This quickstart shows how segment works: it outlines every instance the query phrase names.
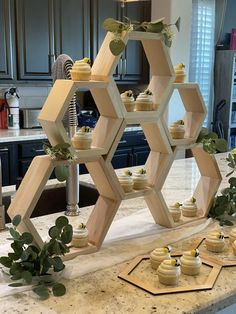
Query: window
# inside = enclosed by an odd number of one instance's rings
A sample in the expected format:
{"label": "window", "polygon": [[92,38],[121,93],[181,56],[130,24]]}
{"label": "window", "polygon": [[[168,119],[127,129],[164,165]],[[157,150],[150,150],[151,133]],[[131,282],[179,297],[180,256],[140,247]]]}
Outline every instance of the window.
{"label": "window", "polygon": [[212,112],[213,88],[213,77],[214,55],[214,44],[215,22],[215,0],[192,0],[192,20],[191,41],[190,54],[189,77],[189,81],[198,83],[200,88],[206,105],[208,110],[207,116],[204,122],[204,126],[210,127]]}

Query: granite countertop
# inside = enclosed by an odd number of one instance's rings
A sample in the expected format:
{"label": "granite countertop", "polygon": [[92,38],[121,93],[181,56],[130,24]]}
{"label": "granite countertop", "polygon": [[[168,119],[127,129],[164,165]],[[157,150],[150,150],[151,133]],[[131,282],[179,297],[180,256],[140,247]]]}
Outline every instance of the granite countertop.
{"label": "granite countertop", "polygon": [[[12,296],[5,297],[0,299],[2,313],[57,313],[90,314],[94,313],[103,314],[107,313],[112,314],[123,313],[147,314],[154,313],[171,313],[175,314],[186,313],[215,313],[220,309],[225,307],[235,302],[236,288],[236,267],[225,267],[220,273],[213,289],[211,290],[154,296],[128,283],[117,278],[117,276],[128,264],[127,260],[112,266],[103,266],[98,270],[84,274],[69,280],[64,278],[64,282],[67,288],[67,294],[61,298],[51,297],[43,302],[36,299],[32,292],[26,292]],[[196,183],[199,177],[199,173],[194,161],[191,157],[190,159],[180,160],[175,161],[171,169],[162,191],[167,203],[183,199],[191,194]],[[123,217],[129,216],[146,207],[144,199],[140,198],[123,201],[119,209],[115,218],[116,223]],[[35,225],[41,234],[45,235],[48,229],[59,214],[55,214],[33,219]],[[221,188],[226,184],[225,174],[229,172],[224,158],[225,154],[219,154],[217,158],[223,178]],[[190,247],[192,239],[200,235],[198,234],[186,239],[172,244],[176,249],[180,247],[185,250]],[[73,220],[74,223],[80,220],[86,220],[92,210],[92,206],[81,209],[81,215]],[[94,263],[101,258],[101,263],[103,263],[102,255],[110,245],[106,243],[102,247],[100,251],[94,254]],[[74,261],[70,261],[74,266],[79,269],[89,256],[79,256]],[[0,241],[3,245],[6,243],[7,231],[0,232]],[[81,175],[81,181],[91,183],[90,175]],[[125,241],[121,242],[119,248],[121,255],[125,253]],[[218,227],[214,224],[210,224],[201,234],[207,233],[209,229]],[[142,245],[142,238],[138,239],[138,246]],[[178,238],[172,236],[173,242]],[[174,233],[178,231],[169,231]]]}
{"label": "granite countertop", "polygon": [[[38,129],[24,129],[16,130],[0,129],[0,143],[12,142],[21,141],[35,140],[46,139],[47,137],[43,130],[40,128],[36,128]],[[136,131],[142,130],[143,129],[139,126],[130,126],[126,128],[125,127],[125,132]]]}

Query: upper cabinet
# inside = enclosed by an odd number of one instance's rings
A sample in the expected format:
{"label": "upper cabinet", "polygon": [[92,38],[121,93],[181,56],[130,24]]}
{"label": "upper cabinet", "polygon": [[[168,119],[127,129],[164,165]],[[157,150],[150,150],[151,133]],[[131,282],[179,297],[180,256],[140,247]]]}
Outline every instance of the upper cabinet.
{"label": "upper cabinet", "polygon": [[[77,60],[87,56],[94,60],[105,35],[105,31],[102,26],[103,22],[107,17],[111,17],[121,20],[126,16],[134,20],[142,21],[146,20],[150,20],[150,2],[143,2],[127,3],[124,9],[121,7],[120,3],[114,0],[42,0],[38,1],[34,0],[0,0],[0,37],[1,41],[0,50],[0,80],[51,80],[51,67],[56,58],[61,54],[68,54],[73,60]],[[131,41],[123,54],[114,76],[116,80],[125,81],[147,82],[149,73],[147,61],[140,43]],[[17,52],[15,49],[15,42],[17,46]],[[16,28],[16,34],[13,32]]]}
{"label": "upper cabinet", "polygon": [[15,46],[14,23],[14,13],[13,0],[0,0],[0,57],[0,78],[7,80],[13,80],[15,76]]}
{"label": "upper cabinet", "polygon": [[[126,3],[124,9],[119,2],[112,0],[93,0],[92,15],[92,24],[94,37],[93,46],[93,56],[95,57],[102,43],[106,33],[102,26],[103,22],[106,18],[110,17],[124,21],[126,17],[140,22],[145,21],[150,21],[151,15],[151,2],[134,2]],[[142,48],[141,43],[136,41],[130,41],[121,58],[115,73],[115,79],[121,81],[138,81],[144,83],[148,82],[149,74],[149,68],[147,60]]]}
{"label": "upper cabinet", "polygon": [[67,54],[74,60],[89,54],[89,1],[83,0],[56,0],[58,1],[46,0],[35,1],[29,0],[18,0],[16,5],[17,19],[17,41],[19,49],[19,79],[27,80],[32,79],[51,79],[51,67],[57,56],[61,54]]}

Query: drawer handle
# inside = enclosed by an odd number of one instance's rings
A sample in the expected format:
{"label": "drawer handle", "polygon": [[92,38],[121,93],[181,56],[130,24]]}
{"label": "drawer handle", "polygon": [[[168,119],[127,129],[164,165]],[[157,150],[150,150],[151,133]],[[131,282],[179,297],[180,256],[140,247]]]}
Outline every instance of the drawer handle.
{"label": "drawer handle", "polygon": [[1,147],[0,152],[8,152],[10,150],[7,148],[2,148]]}
{"label": "drawer handle", "polygon": [[122,140],[118,143],[121,144],[127,144],[127,141],[126,140]]}

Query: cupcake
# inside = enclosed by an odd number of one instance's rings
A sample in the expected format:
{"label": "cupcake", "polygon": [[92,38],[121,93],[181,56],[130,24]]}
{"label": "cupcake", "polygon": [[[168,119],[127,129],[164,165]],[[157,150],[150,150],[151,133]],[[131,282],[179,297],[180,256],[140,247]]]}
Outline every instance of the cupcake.
{"label": "cupcake", "polygon": [[179,222],[181,216],[181,212],[180,208],[181,204],[177,202],[177,203],[174,204],[169,206],[168,208],[171,215],[174,221],[175,222]]}
{"label": "cupcake", "polygon": [[170,125],[169,130],[170,134],[173,139],[183,139],[184,137],[185,132],[184,125],[184,121],[182,120],[177,120],[177,121]]}
{"label": "cupcake", "polygon": [[73,234],[72,238],[71,245],[77,248],[79,248],[84,247],[88,245],[88,231],[86,227],[82,222],[78,227],[77,229],[73,230]]}
{"label": "cupcake", "polygon": [[185,200],[180,208],[182,212],[182,215],[186,217],[195,217],[197,215],[197,211],[196,200],[194,197],[190,197],[192,198]]}
{"label": "cupcake", "polygon": [[165,285],[178,285],[179,277],[181,273],[179,260],[177,259],[170,259],[168,260],[164,260],[160,265],[157,270],[158,278],[159,278],[159,282]]}
{"label": "cupcake", "polygon": [[121,94],[121,99],[127,111],[130,112],[134,111],[135,105],[134,97],[133,96],[133,92],[130,90],[128,90]]}
{"label": "cupcake", "polygon": [[150,253],[150,259],[151,267],[156,270],[163,260],[166,260],[171,259],[171,254],[170,256],[171,251],[171,247],[169,246],[165,246],[167,247],[157,248]]}
{"label": "cupcake", "polygon": [[73,81],[89,81],[91,77],[91,69],[90,62],[89,58],[84,58],[84,59],[76,61],[75,62],[70,71],[71,75]]}
{"label": "cupcake", "polygon": [[138,170],[138,171],[134,173],[133,178],[133,189],[139,190],[144,189],[147,187],[147,177],[146,170],[142,168]]}
{"label": "cupcake", "polygon": [[213,232],[207,236],[205,240],[205,243],[208,251],[214,252],[217,253],[223,252],[225,247],[225,241],[223,232]]}
{"label": "cupcake", "polygon": [[234,228],[230,231],[229,236],[229,241],[231,245],[236,239],[236,228]]}
{"label": "cupcake", "polygon": [[91,148],[92,138],[92,132],[89,126],[84,126],[73,136],[72,140],[72,144],[74,148],[82,150],[86,150]]}
{"label": "cupcake", "polygon": [[141,93],[140,93],[136,99],[135,103],[135,107],[136,111],[149,111],[153,110],[153,96],[152,92],[148,89]]}
{"label": "cupcake", "polygon": [[181,64],[177,64],[174,68],[175,69],[175,73],[176,77],[174,82],[177,83],[184,83],[186,75],[184,70],[185,66],[183,63],[179,63]]}
{"label": "cupcake", "polygon": [[236,240],[232,243],[232,247],[234,255],[236,255]]}
{"label": "cupcake", "polygon": [[133,184],[132,173],[128,170],[126,170],[123,175],[119,175],[118,178],[119,181],[125,193],[126,192],[131,192],[133,188]]}
{"label": "cupcake", "polygon": [[185,252],[183,254],[180,259],[181,268],[181,272],[186,275],[193,275],[191,276],[197,275],[199,274],[202,263],[199,254],[199,250],[197,249],[193,249],[193,250]]}

